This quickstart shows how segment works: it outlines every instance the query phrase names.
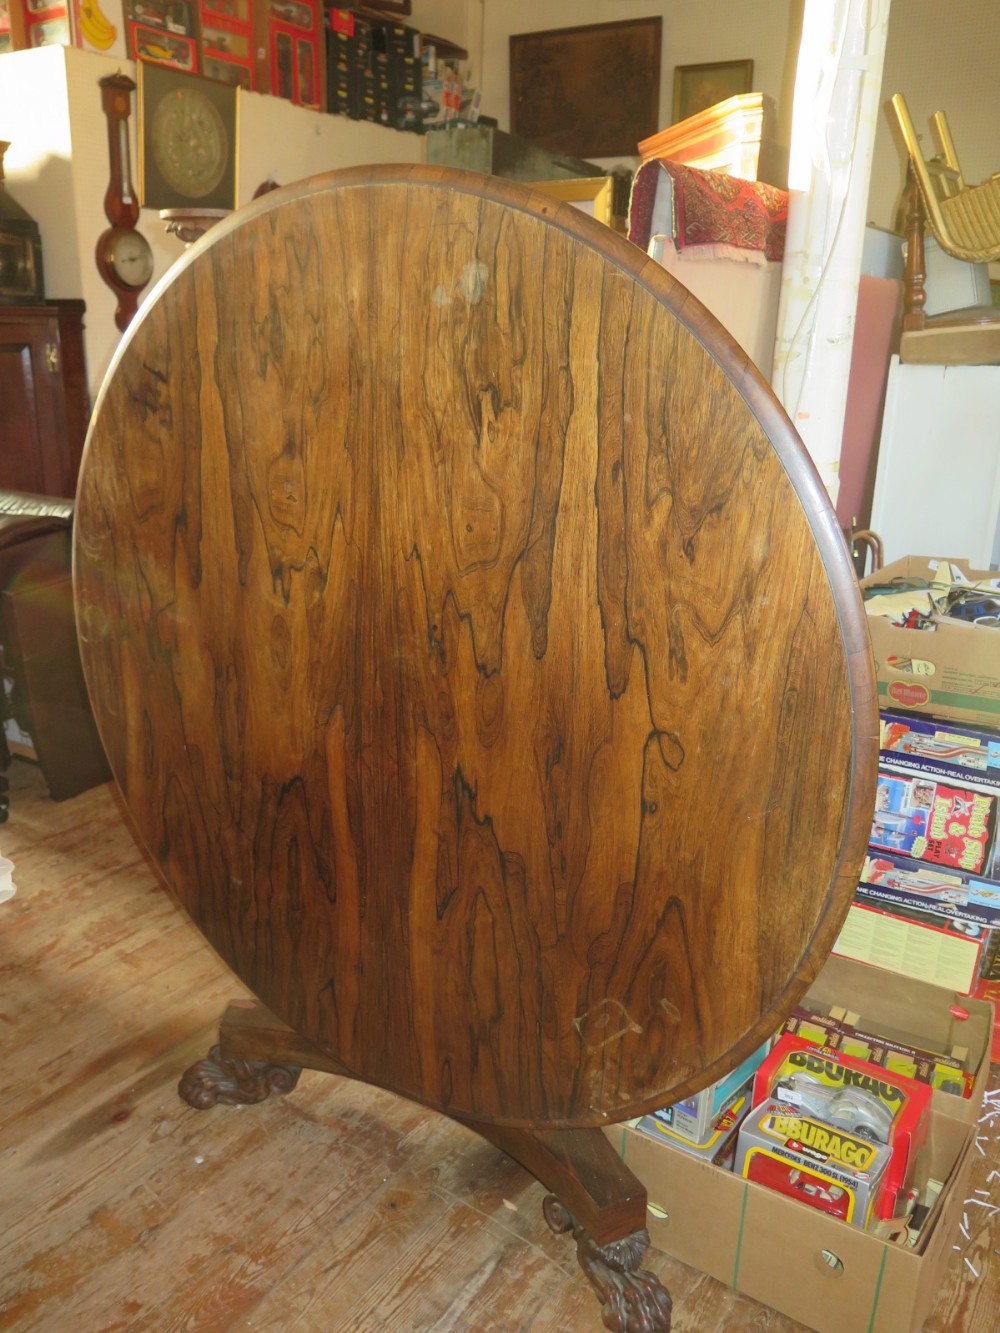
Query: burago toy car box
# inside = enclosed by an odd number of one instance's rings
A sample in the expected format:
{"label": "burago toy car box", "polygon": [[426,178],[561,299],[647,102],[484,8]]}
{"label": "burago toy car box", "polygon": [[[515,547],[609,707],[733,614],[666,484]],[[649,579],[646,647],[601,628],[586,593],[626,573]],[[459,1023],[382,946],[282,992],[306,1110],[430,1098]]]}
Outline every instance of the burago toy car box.
{"label": "burago toy car box", "polygon": [[771,1099],[749,1112],[740,1129],[733,1172],[861,1228],[865,1229],[877,1213],[885,1214],[877,1205],[893,1152],[888,1145],[849,1132],[810,1115],[786,1101]]}
{"label": "burago toy car box", "polygon": [[899,1074],[958,1096],[970,1097],[976,1070],[967,1068],[968,1050],[963,1045],[952,1048],[959,1054],[930,1051],[868,1028],[862,1017],[836,1006],[827,1012],[815,1012],[803,1007],[795,1008],[782,1029],[805,1040],[875,1064],[893,1074]]}
{"label": "burago toy car box", "polygon": [[883,710],[880,715],[880,750],[935,762],[957,771],[968,770],[1000,783],[1000,733],[971,726],[949,723],[933,717]]}
{"label": "burago toy car box", "polygon": [[898,1196],[904,1193],[910,1181],[918,1153],[926,1139],[932,1088],[900,1075],[892,1075],[872,1064],[815,1045],[789,1033],[780,1037],[757,1073],[754,1088],[755,1104],[773,1098],[783,1100],[818,1118],[854,1134],[887,1143],[893,1150],[877,1205],[879,1217],[892,1217]]}
{"label": "burago toy car box", "polygon": [[716,1165],[731,1167],[739,1128],[751,1107],[753,1075],[734,1095],[703,1138],[697,1142],[693,1142],[675,1129],[659,1112],[642,1117],[635,1122],[636,1129],[652,1138]]}
{"label": "burago toy car box", "polygon": [[991,876],[997,821],[997,795],[979,788],[969,781],[960,786],[954,781],[942,781],[929,773],[913,772],[884,761],[879,764],[875,808],[869,842],[871,847],[978,875]]}

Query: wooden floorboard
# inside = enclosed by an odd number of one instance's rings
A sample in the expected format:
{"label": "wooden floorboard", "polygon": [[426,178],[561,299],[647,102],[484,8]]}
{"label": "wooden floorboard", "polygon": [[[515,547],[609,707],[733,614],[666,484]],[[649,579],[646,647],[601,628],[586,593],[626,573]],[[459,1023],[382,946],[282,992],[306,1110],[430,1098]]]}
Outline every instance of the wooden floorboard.
{"label": "wooden floorboard", "polygon": [[[16,897],[0,907],[0,1032],[3,1042],[0,1118],[0,1331],[50,1333],[237,1333],[345,1333],[357,1330],[516,1333],[598,1333],[599,1308],[576,1263],[573,1243],[548,1231],[541,1216],[542,1189],[525,1171],[463,1127],[383,1091],[307,1071],[292,1094],[259,1105],[194,1113],[176,1095],[177,1078],[211,1046],[224,1003],[246,993],[167,894],[134,839],[111,786],[53,804],[34,765],[14,762],[10,822],[0,829],[0,849],[15,862]],[[970,1242],[952,1256],[928,1333],[992,1333],[1000,1324],[1000,1227],[985,1210],[969,1208]],[[794,1333],[803,1326],[654,1251],[647,1263],[672,1290],[676,1333],[727,1330]],[[1000,1160],[992,1134],[988,1156],[977,1156],[972,1187],[1000,1191],[987,1177]]]}

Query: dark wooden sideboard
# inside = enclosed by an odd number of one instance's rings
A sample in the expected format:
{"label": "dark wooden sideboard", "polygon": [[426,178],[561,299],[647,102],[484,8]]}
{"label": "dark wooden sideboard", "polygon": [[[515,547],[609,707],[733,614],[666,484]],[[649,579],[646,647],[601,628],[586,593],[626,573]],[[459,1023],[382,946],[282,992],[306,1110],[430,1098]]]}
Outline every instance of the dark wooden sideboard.
{"label": "dark wooden sideboard", "polygon": [[64,497],[74,496],[90,406],[86,379],[83,340],[84,301],[69,298],[28,306],[0,306],[0,488]]}

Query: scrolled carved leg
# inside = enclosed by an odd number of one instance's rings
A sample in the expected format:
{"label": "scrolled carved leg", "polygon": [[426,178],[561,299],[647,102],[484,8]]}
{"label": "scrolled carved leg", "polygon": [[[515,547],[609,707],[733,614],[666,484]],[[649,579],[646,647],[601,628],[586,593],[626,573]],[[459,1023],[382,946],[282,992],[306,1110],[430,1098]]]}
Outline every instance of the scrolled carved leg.
{"label": "scrolled carved leg", "polygon": [[234,1105],[259,1103],[272,1095],[283,1095],[292,1091],[297,1084],[301,1071],[300,1067],[260,1061],[223,1058],[218,1044],[211,1048],[207,1058],[198,1061],[185,1072],[178,1085],[178,1094],[188,1105],[197,1110],[209,1109],[219,1103]]}
{"label": "scrolled carved leg", "polygon": [[649,1244],[649,1233],[642,1228],[604,1246],[599,1246],[562,1203],[552,1194],[543,1200],[543,1214],[549,1227],[558,1234],[572,1232],[577,1245],[577,1260],[601,1301],[603,1325],[614,1333],[670,1333],[672,1302],[668,1292],[654,1275],[639,1268]]}

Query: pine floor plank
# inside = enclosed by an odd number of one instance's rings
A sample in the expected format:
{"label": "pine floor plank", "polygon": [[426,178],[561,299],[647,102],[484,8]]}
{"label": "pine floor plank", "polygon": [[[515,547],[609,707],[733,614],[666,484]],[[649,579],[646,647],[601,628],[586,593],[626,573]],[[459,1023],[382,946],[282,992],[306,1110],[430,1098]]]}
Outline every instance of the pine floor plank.
{"label": "pine floor plank", "polygon": [[[212,1045],[224,1003],[246,993],[159,883],[110,786],[56,806],[33,766],[17,762],[12,771],[11,820],[0,829],[0,849],[15,862],[16,899],[0,907],[0,1033],[4,1038],[0,1139],[0,1329],[5,1333],[98,1333],[375,1332],[598,1333],[598,1306],[577,1264],[573,1243],[548,1231],[541,1216],[542,1188],[521,1168],[468,1130],[390,1093],[306,1071],[294,1093],[257,1106],[194,1112],[176,1097],[177,1078]],[[995,1214],[969,1207],[970,1241],[952,1255],[927,1333],[986,1333],[1000,1326],[1000,1229]],[[674,1332],[800,1333],[803,1326],[654,1251],[647,1260],[674,1295]],[[987,1181],[1000,1156],[991,1130],[972,1185],[1000,1198],[1000,1185]]]}

